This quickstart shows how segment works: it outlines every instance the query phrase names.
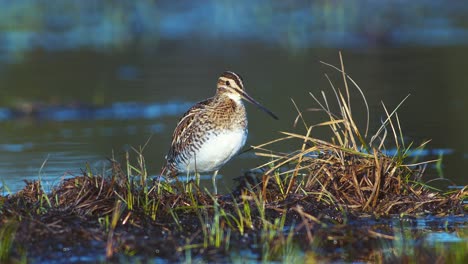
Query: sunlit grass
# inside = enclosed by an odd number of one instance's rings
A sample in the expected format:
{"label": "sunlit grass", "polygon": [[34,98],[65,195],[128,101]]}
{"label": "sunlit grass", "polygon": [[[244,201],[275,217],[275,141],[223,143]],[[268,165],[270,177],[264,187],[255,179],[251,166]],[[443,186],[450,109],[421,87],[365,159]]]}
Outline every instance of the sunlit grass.
{"label": "sunlit grass", "polygon": [[8,221],[3,223],[2,227],[0,229],[0,262],[4,262],[10,259],[11,249],[13,247],[13,243],[15,234],[18,227],[18,224],[14,221]]}
{"label": "sunlit grass", "polygon": [[[304,127],[303,132],[282,132],[280,137],[254,147],[257,155],[267,157],[269,161],[259,167],[264,173],[247,175],[240,179],[239,186],[229,195],[216,195],[201,187],[197,181],[176,179],[171,182],[158,177],[153,179],[149,176],[144,156],[145,146],[128,152],[120,160],[112,154],[109,167],[95,171],[88,165],[81,176],[63,180],[61,184],[48,193],[44,192],[40,181],[31,182],[19,193],[2,198],[0,221],[7,219],[21,223],[26,220],[39,222],[50,233],[69,228],[68,217],[86,226],[95,223],[100,229],[83,232],[82,239],[105,242],[105,255],[109,260],[121,253],[132,257],[142,245],[125,237],[142,230],[155,235],[155,241],[171,241],[171,255],[183,257],[188,261],[217,254],[228,258],[233,250],[249,248],[262,261],[318,260],[321,255],[314,250],[342,247],[361,241],[369,241],[368,251],[376,248],[371,241],[380,240],[387,241],[397,259],[407,253],[398,252],[402,238],[411,234],[400,234],[395,230],[359,229],[349,226],[351,219],[373,216],[374,218],[434,215],[464,214],[467,210],[465,201],[468,194],[466,188],[445,193],[431,187],[422,180],[425,165],[430,161],[408,160],[411,152],[425,147],[428,141],[418,145],[405,142],[397,111],[406,98],[392,111],[382,104],[385,116],[375,134],[369,135],[369,108],[363,92],[345,71],[343,61],[340,68],[332,66],[343,78],[342,88],[338,88],[327,74],[333,101],[322,91],[320,97],[310,93],[312,102],[319,107],[308,109],[324,114],[328,120],[317,124],[307,124],[305,116],[308,112],[302,111],[294,104],[298,112],[296,124]],[[362,132],[353,115],[350,96],[352,91],[348,81],[357,90],[366,109],[366,123]],[[5,228],[0,247],[2,258],[9,259],[16,230]],[[290,140],[292,151],[287,153],[275,151],[274,143]],[[323,128],[330,129],[330,138],[326,140],[314,137],[315,131]],[[363,260],[384,260],[387,256],[380,253],[360,256]],[[384,154],[390,139],[398,148],[393,156]],[[40,222],[57,218],[51,222]]]}
{"label": "sunlit grass", "polygon": [[[277,198],[269,193],[273,186],[279,189],[283,198],[293,194],[311,195],[319,201],[345,207],[350,211],[356,213],[371,213],[377,216],[393,214],[414,214],[421,206],[432,203],[449,203],[447,197],[431,188],[421,180],[425,166],[438,160],[408,163],[409,152],[424,148],[428,142],[424,142],[418,146],[405,142],[397,111],[408,96],[390,112],[382,102],[385,115],[381,125],[372,136],[368,135],[370,114],[368,104],[362,90],[350,76],[345,73],[343,61],[341,59],[341,69],[323,62],[340,73],[343,81],[342,88],[338,88],[327,75],[337,110],[333,111],[332,101],[323,90],[320,97],[310,93],[311,99],[319,106],[308,110],[323,113],[328,117],[328,121],[311,125],[307,124],[304,117],[306,113],[297,108],[298,114],[295,124],[304,126],[304,135],[293,132],[279,132],[284,136],[254,147],[257,155],[269,158],[269,162],[264,164],[258,168],[267,168],[262,185],[263,197],[269,201]],[[350,96],[350,92],[349,81],[361,97],[367,111],[365,129],[361,132],[353,117]],[[280,153],[274,150],[272,144],[288,140],[295,146],[298,141],[303,143],[297,146],[297,150],[289,153]],[[329,127],[331,138],[326,140],[313,137],[314,131],[322,127]],[[385,155],[386,143],[391,139],[397,150],[394,156]],[[449,209],[448,204],[441,212]]]}

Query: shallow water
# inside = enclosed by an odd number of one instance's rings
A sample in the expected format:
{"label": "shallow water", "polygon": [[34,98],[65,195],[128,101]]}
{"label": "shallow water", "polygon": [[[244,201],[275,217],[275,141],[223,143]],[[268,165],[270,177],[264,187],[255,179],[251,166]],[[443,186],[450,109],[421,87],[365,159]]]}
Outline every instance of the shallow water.
{"label": "shallow water", "polygon": [[[119,160],[123,159],[125,151],[147,144],[144,151],[150,174],[157,175],[163,163],[172,132],[179,117],[190,105],[214,94],[216,78],[220,71],[230,69],[240,72],[244,77],[247,91],[281,118],[278,122],[248,104],[249,124],[248,145],[257,145],[279,136],[278,131],[293,131],[304,133],[303,127],[293,128],[296,112],[290,98],[302,109],[316,107],[308,93],[319,94],[322,89],[333,99],[333,95],[323,73],[333,74],[336,83],[340,83],[339,74],[317,62],[321,60],[337,64],[337,50],[309,49],[300,56],[290,55],[282,49],[264,49],[260,46],[247,46],[240,44],[235,47],[242,52],[242,59],[235,55],[208,51],[203,48],[194,49],[201,52],[193,53],[189,47],[176,48],[170,51],[149,53],[132,51],[114,54],[104,54],[71,50],[64,52],[34,52],[15,64],[5,63],[0,72],[0,85],[2,89],[3,107],[0,112],[0,176],[4,185],[14,192],[22,187],[24,179],[32,180],[40,177],[47,182],[56,183],[64,176],[80,174],[87,162],[99,172],[103,169],[102,163],[113,155]],[[344,50],[346,67],[366,94],[371,110],[371,135],[376,131],[384,113],[380,104],[381,99],[391,110],[408,94],[412,94],[398,112],[407,144],[413,141],[417,145],[428,139],[432,139],[425,151],[419,151],[421,161],[443,157],[443,176],[460,185],[467,184],[462,164],[466,161],[467,147],[463,139],[466,131],[466,106],[462,86],[466,78],[456,58],[468,53],[468,49],[457,47],[430,48],[387,48],[364,50]],[[239,156],[221,170],[223,189],[229,189],[233,178],[266,161],[249,152]],[[354,116],[364,129],[365,115],[358,93],[353,96]],[[123,79],[118,75],[122,64],[131,65],[139,75],[131,80]],[[308,124],[324,122],[324,115],[311,112],[306,114]],[[272,146],[281,150],[293,150],[298,147],[297,142]],[[329,135],[323,130],[317,130],[312,136],[327,139]],[[437,177],[440,172],[432,171],[427,179]],[[68,62],[76,59],[83,61],[79,64]],[[394,145],[391,138],[388,145],[391,150]],[[26,112],[31,107],[33,112]]]}
{"label": "shallow water", "polygon": [[[333,108],[334,95],[324,74],[328,74],[336,87],[342,88],[341,74],[318,61],[339,65],[338,50],[343,52],[346,70],[362,89],[370,106],[370,138],[386,117],[381,102],[391,111],[410,93],[409,98],[398,111],[405,142],[416,146],[431,139],[426,148],[412,153],[409,163],[442,158],[441,162],[430,164],[423,179],[438,187],[468,185],[465,165],[468,158],[467,95],[468,27],[466,23],[468,4],[462,1],[448,5],[445,1],[427,0],[418,2],[372,1],[318,1],[289,5],[282,1],[251,1],[234,5],[228,1],[210,1],[202,6],[190,1],[146,1],[113,3],[80,1],[65,3],[25,1],[0,2],[0,194],[16,192],[24,186],[24,180],[41,179],[46,190],[50,190],[63,178],[82,174],[89,166],[96,173],[103,173],[109,166],[108,158],[124,161],[125,153],[143,148],[149,174],[155,176],[159,174],[177,120],[192,104],[214,95],[217,76],[226,69],[242,74],[248,93],[280,117],[278,122],[248,104],[249,124],[248,145],[258,145],[280,136],[279,131],[306,132],[301,125],[293,127],[297,113],[291,100],[302,110],[317,107],[308,92],[321,97],[321,91],[325,91]],[[466,216],[458,218],[426,218],[403,222],[399,220],[358,222],[355,227],[378,226],[395,237],[371,248],[388,263],[398,256],[420,257],[419,253],[466,251]],[[240,155],[221,169],[218,184],[219,192],[229,192],[235,183],[234,178],[267,161],[250,151]],[[64,254],[40,255],[37,260],[53,262],[67,261],[80,262],[105,261],[103,244],[96,243],[90,247],[55,245]],[[362,251],[336,246],[331,248],[301,248],[291,256],[307,259],[309,251],[341,255],[338,260],[363,261]],[[361,129],[365,129],[366,115],[359,93],[354,91],[351,97],[354,117]],[[241,248],[229,260],[258,261],[257,252]],[[286,151],[297,150],[303,142],[292,141],[273,145],[272,149]],[[309,125],[326,121],[324,114],[305,111],[305,120]],[[312,137],[329,140],[329,131],[314,129]],[[395,154],[394,138],[390,136],[386,150],[389,155]],[[211,189],[210,175],[202,175],[202,184]]]}
{"label": "shallow water", "polygon": [[[259,144],[279,136],[276,131],[304,131],[292,127],[296,112],[290,100],[294,99],[301,110],[315,106],[308,92],[318,95],[324,89],[331,99],[334,97],[323,74],[331,74],[336,85],[340,85],[340,75],[317,61],[323,61],[339,65],[337,50],[343,50],[347,70],[364,91],[371,108],[371,133],[376,130],[384,116],[381,101],[391,110],[408,94],[412,95],[400,110],[399,115],[406,141],[418,144],[428,139],[433,140],[422,154],[423,159],[443,158],[443,171],[431,171],[429,178],[443,176],[452,179],[454,184],[467,184],[463,166],[467,158],[466,133],[466,77],[464,63],[468,54],[468,28],[463,24],[468,5],[461,2],[448,5],[443,1],[427,0],[409,5],[392,1],[330,2],[298,3],[290,5],[273,1],[257,1],[233,6],[226,2],[210,1],[201,7],[187,0],[174,5],[171,1],[128,3],[124,2],[108,7],[105,2],[64,4],[46,1],[39,5],[33,1],[3,3],[0,12],[0,176],[4,190],[16,191],[23,186],[22,181],[40,178],[53,184],[64,176],[80,174],[87,161],[98,171],[103,169],[106,157],[122,158],[126,150],[144,145],[151,138],[144,151],[150,174],[157,175],[160,169],[177,119],[191,104],[213,95],[217,75],[228,68],[244,75],[247,91],[281,117],[280,121],[274,121],[252,107],[248,107],[250,124],[248,144]],[[225,166],[221,172],[226,191],[232,184],[232,178],[265,161],[257,158],[251,152],[242,155]],[[354,116],[364,128],[365,116],[359,96],[356,92],[353,96]],[[323,121],[323,115],[312,112],[306,118],[309,125]],[[298,147],[293,144],[281,144],[276,148],[288,151]],[[328,138],[321,130],[312,136]]]}
{"label": "shallow water", "polygon": [[[313,230],[313,242],[308,242],[303,231],[303,238],[297,231],[295,240],[280,246],[279,255],[270,254],[263,244],[251,243],[252,240],[259,239],[246,234],[243,239],[231,241],[229,252],[217,251],[213,250],[211,254],[205,252],[203,256],[192,255],[196,250],[189,247],[185,250],[179,248],[168,253],[164,246],[160,245],[160,238],[151,237],[151,231],[146,235],[136,238],[140,242],[134,242],[134,238],[127,241],[129,248],[137,247],[136,255],[131,256],[121,253],[115,255],[111,261],[121,263],[141,261],[143,262],[170,263],[176,258],[180,261],[246,263],[274,263],[279,262],[283,263],[324,262],[369,262],[398,263],[407,261],[420,262],[431,262],[435,259],[447,263],[464,263],[467,257],[466,248],[468,241],[466,234],[468,217],[429,217],[414,219],[404,217],[382,220],[362,219],[352,221],[346,225],[337,228],[329,226]],[[31,259],[35,262],[62,263],[77,263],[98,261],[105,262],[105,241],[98,241],[84,242],[74,241],[72,242],[52,243],[46,255],[40,253],[33,255]],[[296,227],[285,227],[284,233],[286,235]],[[138,248],[138,244],[145,242],[152,246]],[[151,257],[155,255],[168,257]],[[32,249],[33,253],[38,249]]]}

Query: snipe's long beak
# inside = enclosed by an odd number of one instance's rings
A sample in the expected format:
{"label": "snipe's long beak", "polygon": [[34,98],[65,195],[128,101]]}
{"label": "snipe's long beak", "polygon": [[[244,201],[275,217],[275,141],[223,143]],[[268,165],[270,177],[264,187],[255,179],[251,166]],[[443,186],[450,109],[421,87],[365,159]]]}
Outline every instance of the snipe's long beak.
{"label": "snipe's long beak", "polygon": [[255,100],[245,92],[242,90],[237,90],[242,97],[249,102],[255,105],[262,110],[268,114],[275,119],[278,120],[279,118],[273,113],[268,109]]}

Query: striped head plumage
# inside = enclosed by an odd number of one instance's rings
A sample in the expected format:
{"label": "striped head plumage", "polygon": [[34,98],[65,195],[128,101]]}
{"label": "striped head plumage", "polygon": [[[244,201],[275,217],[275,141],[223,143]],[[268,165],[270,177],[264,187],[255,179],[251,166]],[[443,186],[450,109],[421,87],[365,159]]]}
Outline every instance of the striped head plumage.
{"label": "striped head plumage", "polygon": [[241,76],[233,72],[229,71],[224,71],[221,75],[218,80],[217,87],[217,94],[225,94],[229,96],[232,100],[240,101],[240,99],[244,99],[249,102],[255,105],[264,111],[275,119],[279,118],[269,110],[263,106],[246,93],[244,89],[243,81]]}

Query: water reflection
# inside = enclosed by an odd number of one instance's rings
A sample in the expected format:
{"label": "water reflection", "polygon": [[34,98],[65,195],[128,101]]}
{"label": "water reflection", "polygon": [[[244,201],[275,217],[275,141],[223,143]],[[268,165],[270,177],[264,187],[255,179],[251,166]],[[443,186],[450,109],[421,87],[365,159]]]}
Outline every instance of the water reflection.
{"label": "water reflection", "polygon": [[[468,80],[465,74],[468,36],[464,18],[468,10],[468,4],[429,0],[414,3],[387,1],[324,1],[285,3],[281,1],[254,1],[233,3],[222,1],[209,1],[202,5],[189,1],[125,1],[116,3],[80,1],[67,2],[43,1],[39,4],[32,0],[1,2],[0,15],[0,164],[0,176],[14,191],[21,187],[22,179],[36,179],[44,160],[49,160],[41,171],[44,177],[59,178],[68,171],[79,173],[86,163],[104,160],[113,153],[121,159],[126,150],[144,145],[150,140],[144,152],[151,175],[158,174],[177,120],[193,103],[212,96],[215,91],[215,78],[224,70],[239,71],[245,78],[246,90],[253,96],[271,107],[281,117],[279,122],[266,122],[263,115],[249,106],[249,138],[246,144],[257,145],[278,136],[277,131],[304,132],[292,125],[297,113],[288,98],[293,98],[300,109],[314,108],[309,92],[332,94],[324,73],[338,81],[340,76],[319,64],[319,60],[337,64],[337,47],[344,48],[345,62],[348,70],[363,89],[371,108],[371,130],[378,128],[385,114],[380,104],[381,99],[390,109],[409,93],[413,95],[398,113],[405,138],[416,145],[433,138],[427,149],[411,152],[412,157],[443,158],[445,176],[460,184],[466,182],[463,164],[467,157],[465,137],[466,133],[466,89],[461,89]],[[266,161],[249,152],[241,155],[220,170],[227,190],[233,183],[233,178]],[[354,104],[356,122],[364,125],[364,115],[358,98]],[[307,112],[305,116],[307,124],[319,123],[324,119],[320,114]],[[296,141],[273,146],[281,152],[299,148]],[[329,134],[316,129],[313,135],[318,138],[328,138]],[[387,148],[390,155],[395,153],[391,142]],[[436,178],[440,172],[431,172]]]}
{"label": "water reflection", "polygon": [[15,109],[5,108],[0,108],[0,121],[22,118],[31,118],[44,121],[44,120],[61,122],[87,119],[102,120],[110,120],[115,119],[119,120],[132,119],[153,119],[165,116],[175,116],[180,115],[190,107],[194,103],[182,102],[177,102],[157,103],[147,104],[132,102],[117,102],[107,107],[95,107],[97,106],[75,104],[59,106],[52,106],[37,104],[28,104]]}
{"label": "water reflection", "polygon": [[[246,40],[268,44],[276,43],[292,51],[305,49],[315,46],[340,47],[357,47],[381,45],[456,45],[468,43],[468,31],[463,19],[468,10],[468,5],[463,2],[447,4],[441,0],[430,0],[420,1],[409,4],[403,1],[320,1],[306,2],[250,1],[233,3],[222,1],[208,1],[201,4],[191,1],[125,1],[109,4],[105,1],[75,1],[66,3],[51,1],[42,1],[40,5],[30,0],[2,2],[0,13],[0,22],[3,31],[0,40],[1,59],[13,61],[22,57],[21,54],[34,49],[43,49],[49,51],[71,50],[89,46],[99,50],[111,48],[118,49],[136,42],[144,46],[150,47],[161,39],[184,40],[194,37],[212,40],[221,38],[228,41]],[[134,76],[132,69],[124,69],[124,75]]]}
{"label": "water reflection", "polygon": [[[413,95],[398,112],[405,140],[416,145],[433,138],[425,149],[410,152],[411,159],[420,161],[442,158],[443,164],[427,168],[423,180],[427,182],[442,175],[449,179],[444,184],[466,185],[467,136],[467,97],[468,25],[466,21],[468,2],[448,3],[442,0],[404,1],[274,1],[270,0],[238,1],[207,1],[201,5],[194,1],[45,1],[19,0],[0,2],[0,193],[16,192],[24,186],[24,180],[41,179],[46,192],[57,185],[61,179],[82,174],[89,167],[96,173],[102,173],[109,167],[108,158],[124,161],[126,152],[132,152],[142,146],[149,174],[154,177],[159,174],[177,120],[193,103],[214,95],[216,77],[225,70],[239,71],[245,78],[246,90],[280,116],[279,122],[273,122],[251,106],[247,106],[249,118],[249,137],[246,145],[257,145],[278,137],[278,131],[305,132],[300,126],[293,126],[297,113],[289,99],[294,98],[308,125],[324,122],[324,115],[305,110],[316,107],[308,92],[332,94],[325,73],[337,84],[342,76],[317,62],[324,61],[338,65],[337,50],[343,49],[347,70],[363,89],[371,109],[371,131],[376,131],[386,116],[381,101],[391,110],[408,94]],[[466,216],[426,219],[356,222],[348,234],[381,224],[378,230],[396,239],[373,243],[383,260],[414,258],[429,252],[432,256],[448,243],[457,244],[451,250],[466,251]],[[266,161],[248,152],[237,157],[221,169],[218,185],[221,192],[228,192],[236,183],[234,178]],[[105,260],[101,241],[72,247],[56,245],[69,260],[88,261]],[[365,124],[365,112],[359,97],[352,97],[354,117],[360,126]],[[362,257],[365,251],[333,245],[334,254]],[[280,152],[300,149],[302,142],[286,142],[272,147]],[[254,251],[240,249],[239,260],[257,261],[259,256]],[[329,133],[314,128],[312,136],[329,140]],[[202,187],[211,188],[210,175],[202,175]],[[301,257],[309,250],[327,253],[313,245],[296,254]],[[391,139],[386,153],[393,156],[397,152]],[[319,245],[329,237],[330,231],[327,226]],[[58,262],[63,261],[63,255],[58,255]]]}
{"label": "water reflection", "polygon": [[1,144],[0,146],[0,150],[6,152],[21,152],[32,149],[33,145],[31,142],[24,142],[26,143],[14,144]]}

